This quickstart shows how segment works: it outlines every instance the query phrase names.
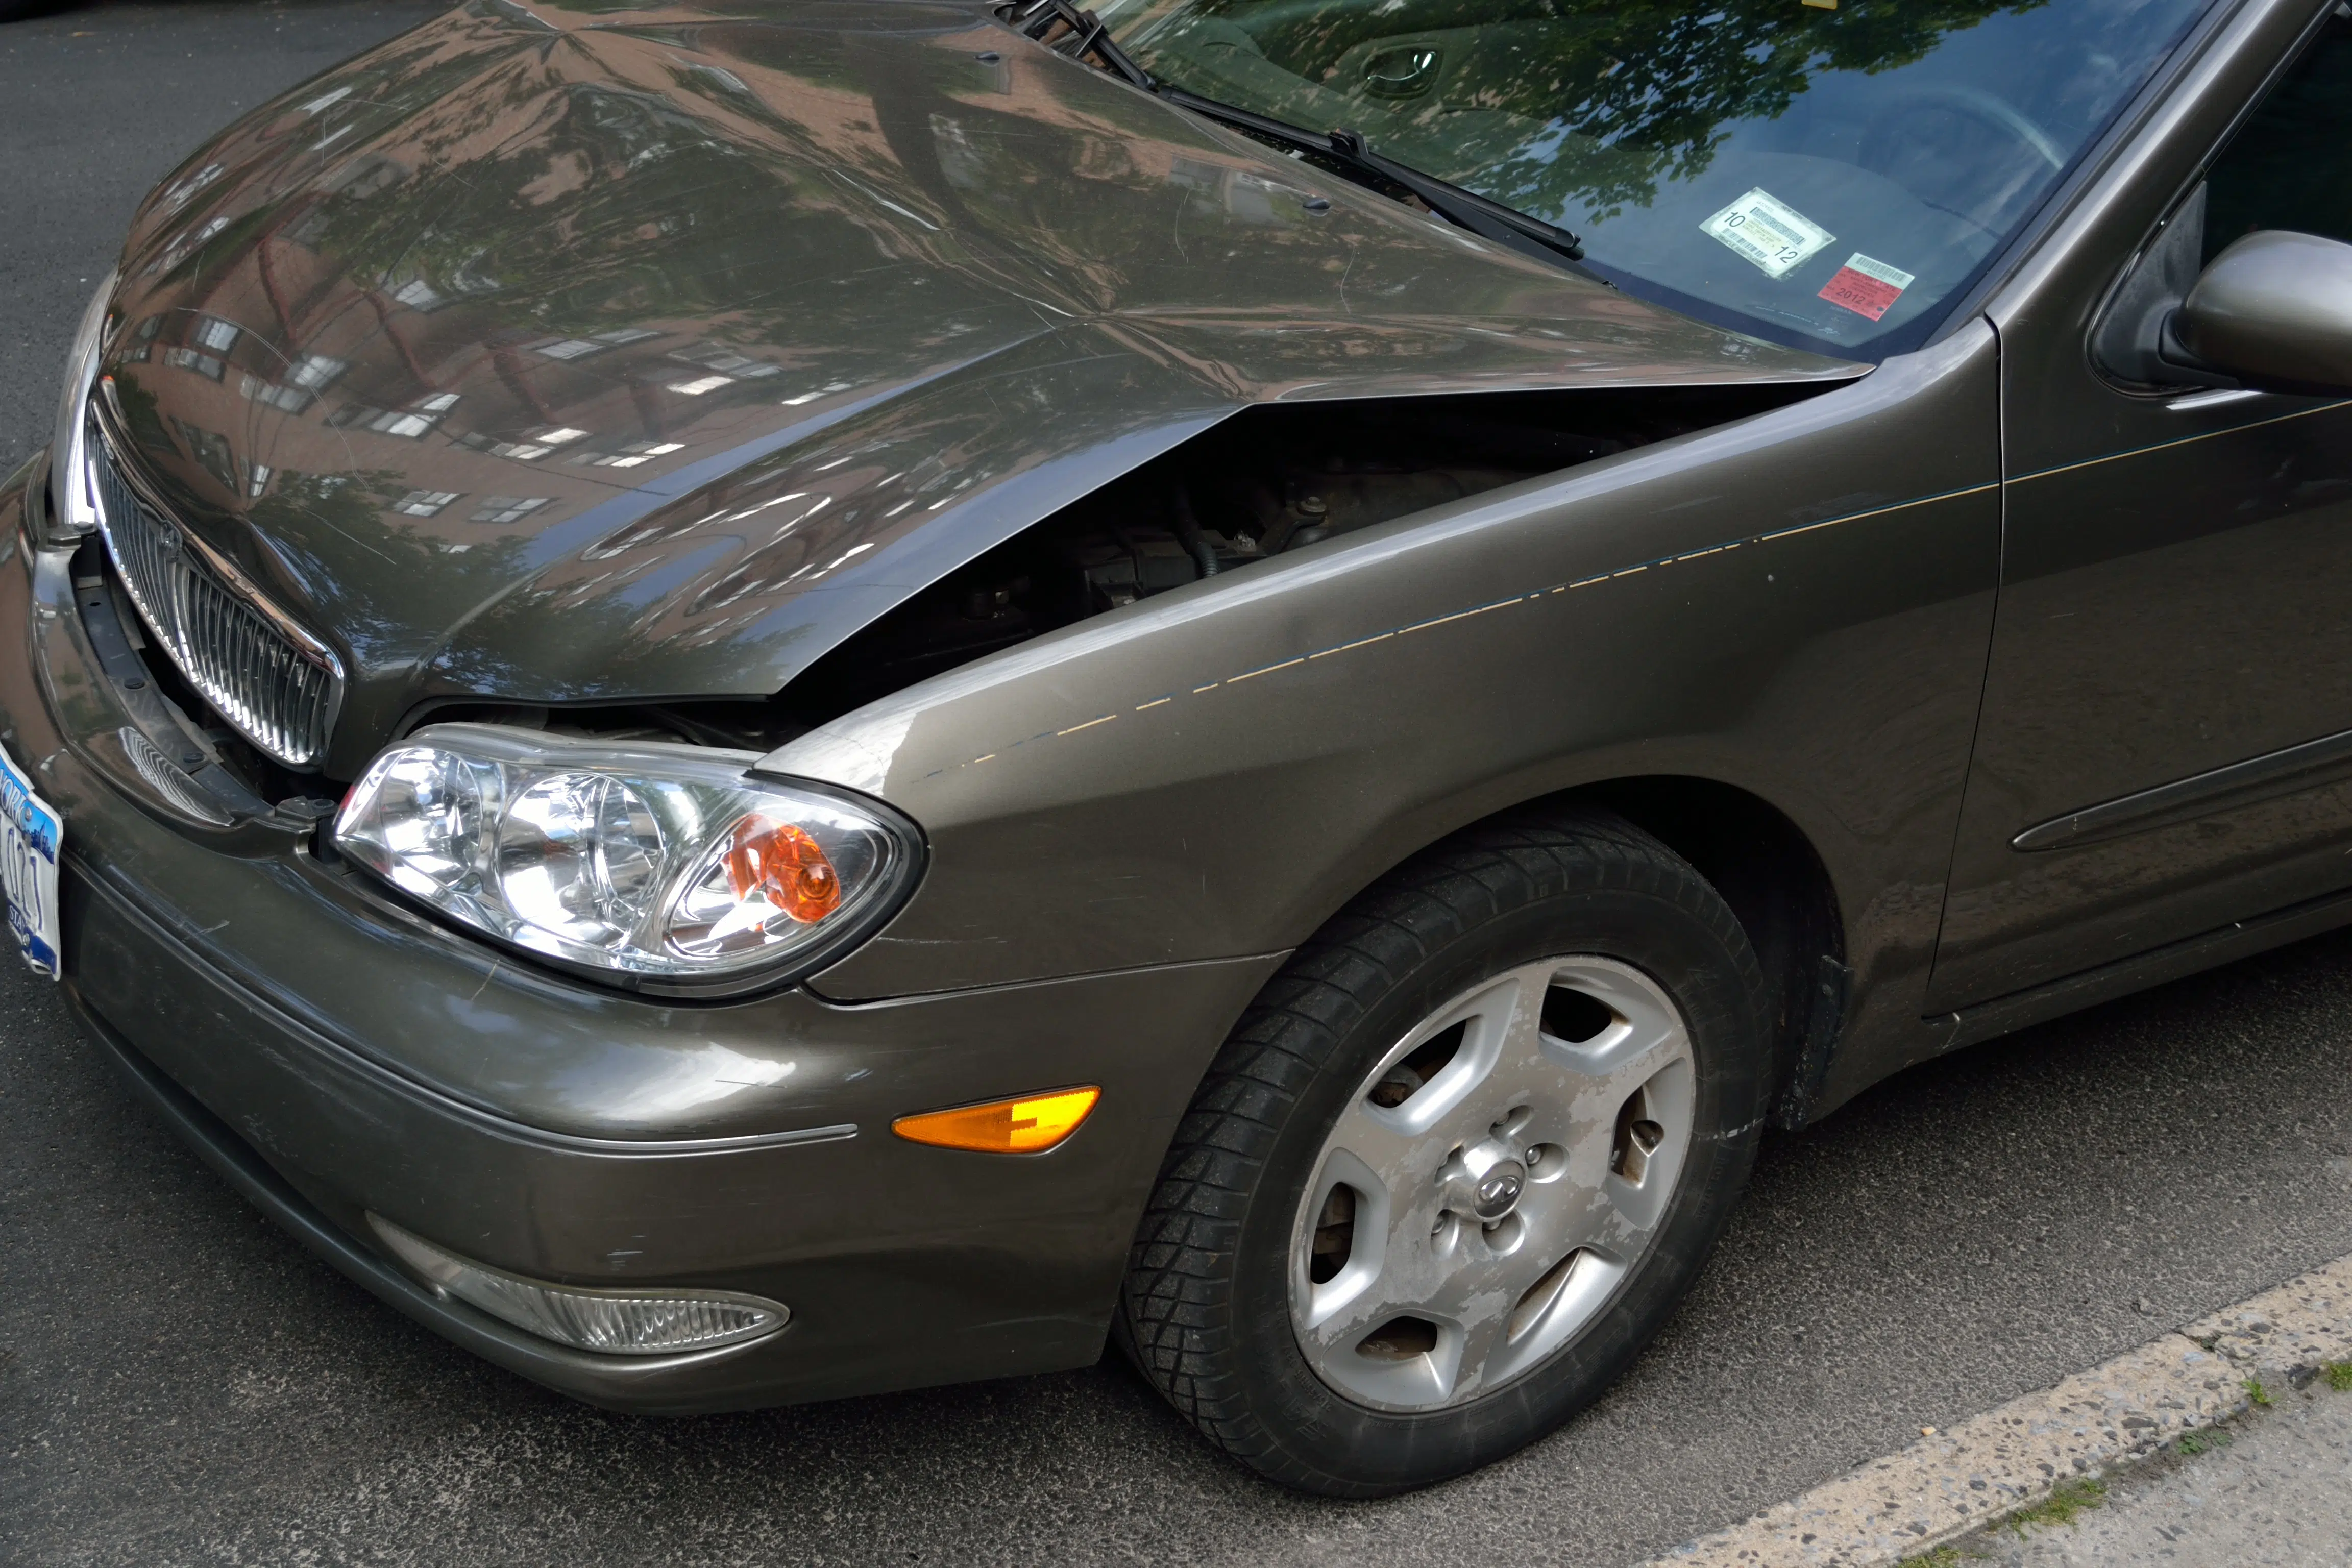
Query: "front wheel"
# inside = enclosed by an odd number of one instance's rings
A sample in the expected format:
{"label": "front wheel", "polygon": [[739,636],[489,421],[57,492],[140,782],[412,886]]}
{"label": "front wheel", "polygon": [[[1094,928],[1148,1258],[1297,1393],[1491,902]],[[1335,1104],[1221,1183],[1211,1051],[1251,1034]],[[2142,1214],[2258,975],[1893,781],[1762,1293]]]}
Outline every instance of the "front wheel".
{"label": "front wheel", "polygon": [[1218,1056],[1179,1132],[1139,1235],[1122,1301],[1123,1326],[1147,1376],[1215,1443],[1273,1479],[1309,1491],[1362,1497],[1421,1487],[1504,1456],[1557,1426],[1612,1383],[1690,1286],[1745,1179],[1773,1081],[1761,975],[1741,927],[1709,883],[1662,844],[1612,815],[1577,808],[1528,814],[1474,830],[1410,862],[1361,896],[1285,965]]}

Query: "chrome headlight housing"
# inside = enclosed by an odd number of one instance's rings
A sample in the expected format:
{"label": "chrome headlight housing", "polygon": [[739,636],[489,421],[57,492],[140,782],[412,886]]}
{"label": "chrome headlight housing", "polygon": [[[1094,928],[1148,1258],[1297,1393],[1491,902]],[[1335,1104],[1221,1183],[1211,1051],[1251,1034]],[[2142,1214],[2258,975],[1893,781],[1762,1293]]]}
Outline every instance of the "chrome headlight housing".
{"label": "chrome headlight housing", "polygon": [[98,527],[97,505],[90,492],[87,457],[88,404],[97,374],[110,303],[119,275],[110,272],[101,281],[79,322],[69,356],[50,447],[49,466],[51,503],[46,545],[67,545]]}
{"label": "chrome headlight housing", "polygon": [[606,744],[476,724],[429,727],[378,756],[345,798],[332,829],[339,852],[440,913],[509,945],[619,984],[680,994],[727,993],[804,976],[869,935],[901,905],[921,872],[925,847],[915,826],[879,803],[825,786],[748,773],[758,755],[677,744]]}

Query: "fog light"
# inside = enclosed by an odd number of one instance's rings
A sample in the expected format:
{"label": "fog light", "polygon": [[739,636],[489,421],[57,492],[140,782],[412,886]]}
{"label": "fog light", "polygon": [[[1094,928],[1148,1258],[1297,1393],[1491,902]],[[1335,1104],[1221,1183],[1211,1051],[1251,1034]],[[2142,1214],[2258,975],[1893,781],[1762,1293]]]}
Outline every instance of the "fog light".
{"label": "fog light", "polygon": [[616,1355],[656,1355],[703,1350],[752,1340],[780,1330],[790,1321],[790,1310],[780,1303],[744,1294],[682,1289],[656,1293],[569,1287],[526,1279],[461,1258],[426,1242],[372,1212],[366,1219],[381,1238],[439,1293],[458,1300],[532,1334],[582,1350]]}

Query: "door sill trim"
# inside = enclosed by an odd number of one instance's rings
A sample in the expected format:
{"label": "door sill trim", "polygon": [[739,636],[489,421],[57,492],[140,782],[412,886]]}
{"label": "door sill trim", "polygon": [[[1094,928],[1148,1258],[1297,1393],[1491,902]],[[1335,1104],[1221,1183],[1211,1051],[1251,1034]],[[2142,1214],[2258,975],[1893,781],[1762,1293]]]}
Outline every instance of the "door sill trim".
{"label": "door sill trim", "polygon": [[2352,731],[2345,731],[2222,766],[2079,810],[2022,830],[2011,840],[2011,848],[2029,853],[2095,843],[2323,785],[2352,765]]}

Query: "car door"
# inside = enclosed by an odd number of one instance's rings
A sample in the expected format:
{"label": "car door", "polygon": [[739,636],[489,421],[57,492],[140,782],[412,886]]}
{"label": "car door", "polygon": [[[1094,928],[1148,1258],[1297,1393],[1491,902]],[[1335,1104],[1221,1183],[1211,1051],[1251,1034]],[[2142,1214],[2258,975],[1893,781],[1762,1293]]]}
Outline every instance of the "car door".
{"label": "car door", "polygon": [[2330,4],[2252,7],[2174,87],[2100,196],[2084,202],[2038,279],[1990,311],[2002,336],[2005,516],[2002,578],[1979,726],[1928,998],[1937,1012],[2005,996],[2337,891],[2352,881],[2352,402],[2219,390],[2166,364],[2158,350],[2163,321],[2211,256],[2252,228],[2287,228],[2352,240],[2352,12]]}

